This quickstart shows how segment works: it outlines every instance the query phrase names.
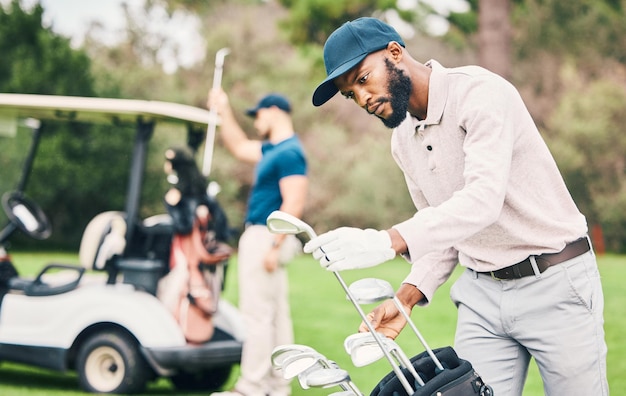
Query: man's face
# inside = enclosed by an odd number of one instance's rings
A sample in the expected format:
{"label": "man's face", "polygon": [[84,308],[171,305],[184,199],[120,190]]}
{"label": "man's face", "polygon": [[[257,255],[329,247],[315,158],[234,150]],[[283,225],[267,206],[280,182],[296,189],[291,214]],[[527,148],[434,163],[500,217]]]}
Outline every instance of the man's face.
{"label": "man's face", "polygon": [[333,81],[343,96],[348,99],[352,99],[369,113],[378,117],[387,128],[396,128],[406,118],[412,87],[410,78],[383,55],[385,51],[380,51],[369,55],[358,65]]}
{"label": "man's face", "polygon": [[257,132],[258,136],[264,139],[268,139],[269,137],[271,127],[270,112],[268,108],[262,108],[257,111],[254,122],[254,126]]}

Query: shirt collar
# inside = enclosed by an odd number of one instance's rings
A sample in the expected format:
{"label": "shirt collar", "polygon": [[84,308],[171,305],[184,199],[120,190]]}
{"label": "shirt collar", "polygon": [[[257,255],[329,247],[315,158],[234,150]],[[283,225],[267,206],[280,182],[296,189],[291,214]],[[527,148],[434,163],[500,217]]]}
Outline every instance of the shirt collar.
{"label": "shirt collar", "polygon": [[274,143],[273,143],[268,139],[263,140],[262,143],[262,148],[267,148],[267,149],[275,147],[283,143],[288,141],[297,139],[297,135],[295,133],[291,136],[278,142]]}
{"label": "shirt collar", "polygon": [[410,115],[414,131],[423,130],[426,126],[438,124],[442,118],[444,109],[447,101],[448,91],[448,82],[446,70],[438,61],[432,59],[424,64],[432,69],[429,81],[429,91],[427,115],[425,120],[420,120]]}

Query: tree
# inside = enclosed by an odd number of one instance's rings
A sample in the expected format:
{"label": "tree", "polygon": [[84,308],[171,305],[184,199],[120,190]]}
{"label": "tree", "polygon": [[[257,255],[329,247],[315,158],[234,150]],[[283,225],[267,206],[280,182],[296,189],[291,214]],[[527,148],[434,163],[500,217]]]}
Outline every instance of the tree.
{"label": "tree", "polygon": [[[95,127],[82,124],[47,122],[42,125],[42,139],[26,191],[31,196],[41,205],[50,218],[53,228],[53,234],[49,243],[62,247],[77,246],[87,221],[97,212],[115,205],[121,209],[126,185],[118,181],[124,179],[124,158],[128,156],[128,137],[103,133]],[[6,9],[0,6],[0,51],[2,58],[0,65],[0,92],[82,96],[95,96],[94,79],[91,73],[91,62],[84,50],[75,50],[70,47],[69,39],[58,36],[42,24],[43,7],[37,3],[30,11],[24,10],[18,0],[13,0]],[[20,172],[20,164],[12,163],[9,172]],[[99,166],[94,166],[94,160],[98,161]],[[22,145],[21,149],[26,150],[28,146]]]}
{"label": "tree", "polygon": [[556,0],[524,0],[518,2],[512,15],[516,29],[516,57],[523,59],[532,58],[542,51],[548,51],[557,56],[572,56],[589,65],[593,65],[599,61],[598,57],[606,57],[614,59],[622,63],[626,62],[626,5],[621,0],[580,0],[571,2]]}
{"label": "tree", "polygon": [[479,43],[478,48],[480,65],[498,74],[507,79],[511,78],[512,71],[511,50],[512,28],[511,23],[510,12],[511,4],[510,0],[479,0],[478,15],[479,15],[478,26],[479,26],[478,35]]}
{"label": "tree", "polygon": [[289,10],[289,16],[281,23],[284,30],[289,32],[290,40],[294,45],[299,45],[315,43],[323,45],[326,39],[331,32],[345,22],[364,16],[371,16],[375,11],[395,6],[393,1],[364,0],[347,0],[343,1],[325,0],[300,1],[296,0],[280,0],[281,4]]}
{"label": "tree", "polygon": [[[312,90],[324,76],[321,45],[330,32],[347,20],[366,15],[384,16],[380,10],[394,9],[396,1],[372,1],[360,2],[327,0],[299,1],[266,2],[252,0],[197,2],[189,0],[149,0],[146,5],[166,6],[170,13],[182,10],[196,13],[200,19],[207,45],[205,63],[178,70],[174,75],[162,75],[158,62],[145,62],[157,48],[144,41],[150,32],[142,28],[141,20],[132,26],[129,41],[110,49],[89,42],[90,55],[98,68],[96,83],[98,93],[113,79],[119,96],[168,100],[203,107],[212,78],[212,60],[217,50],[223,47],[232,48],[224,69],[223,87],[229,92],[235,110],[243,110],[256,102],[260,95],[269,91],[283,92],[293,101],[295,124],[309,154],[311,169],[311,195],[307,209],[308,221],[322,230],[348,224],[365,227],[383,227],[410,216],[413,210],[400,173],[388,154],[389,133],[361,110],[338,97],[332,105],[315,108],[310,103]],[[557,0],[509,0],[508,19],[511,25],[511,80],[520,90],[541,131],[547,138],[575,199],[591,222],[601,222],[609,235],[617,235],[623,243],[624,232],[611,231],[623,226],[623,207],[625,193],[621,186],[609,192],[599,184],[609,169],[616,169],[611,178],[618,174],[620,151],[606,149],[606,158],[588,155],[585,167],[580,167],[568,147],[573,141],[570,118],[581,124],[587,120],[573,117],[577,113],[565,110],[576,96],[585,95],[590,98],[579,103],[581,115],[583,107],[602,102],[603,89],[593,88],[600,76],[617,90],[624,89],[625,31],[623,2],[616,0],[565,2]],[[437,58],[447,66],[476,63],[479,45],[479,0],[470,0],[470,13],[448,15],[452,25],[448,35],[442,40],[425,36],[420,29],[424,10],[401,11],[401,15],[418,31],[415,37],[404,40],[417,59]],[[223,185],[221,199],[233,224],[241,223],[253,170],[234,161],[219,145],[219,128],[212,177]],[[620,124],[594,119],[592,129],[597,135],[612,139]],[[159,173],[163,153],[157,152],[149,168]],[[506,49],[495,51],[498,56],[507,52],[505,35],[490,43]],[[615,117],[614,107],[595,108],[604,117]],[[240,112],[239,120],[247,131],[252,131],[252,122]],[[381,187],[372,192],[371,183]],[[612,101],[619,96],[609,94]],[[583,143],[576,150],[586,149]]]}
{"label": "tree", "polygon": [[0,62],[0,91],[4,92],[73,95],[93,96],[94,92],[92,88],[93,79],[90,73],[90,59],[84,52],[71,49],[69,39],[61,37],[42,27],[42,19],[43,9],[40,4],[36,4],[30,13],[22,10],[19,0],[13,0],[6,11],[0,6],[0,53],[2,53],[2,62]]}
{"label": "tree", "polygon": [[586,216],[590,226],[597,224],[603,226],[607,249],[616,252],[626,252],[626,242],[624,238],[626,231],[626,214],[624,210],[626,199],[626,139],[621,127],[626,123],[626,90],[605,77],[589,83],[582,80],[576,71],[573,64],[568,64],[564,69],[561,78],[567,81],[569,87],[549,122],[551,137],[549,141],[552,150],[557,158],[565,178],[581,210]]}

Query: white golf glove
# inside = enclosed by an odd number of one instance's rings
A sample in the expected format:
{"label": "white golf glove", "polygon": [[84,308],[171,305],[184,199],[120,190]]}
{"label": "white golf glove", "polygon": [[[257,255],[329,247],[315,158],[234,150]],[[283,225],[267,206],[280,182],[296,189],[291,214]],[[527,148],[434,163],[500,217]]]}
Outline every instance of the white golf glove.
{"label": "white golf glove", "polygon": [[342,227],[323,234],[309,241],[303,249],[305,253],[312,253],[313,257],[319,261],[321,266],[330,271],[339,271],[372,267],[394,258],[396,254],[391,247],[391,239],[388,232],[371,229],[363,229],[347,227]]}

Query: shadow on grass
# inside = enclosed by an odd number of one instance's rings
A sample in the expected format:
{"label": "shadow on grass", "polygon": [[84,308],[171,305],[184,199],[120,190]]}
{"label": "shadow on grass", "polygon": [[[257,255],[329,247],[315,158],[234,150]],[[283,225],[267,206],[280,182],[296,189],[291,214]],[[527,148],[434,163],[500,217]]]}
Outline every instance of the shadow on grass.
{"label": "shadow on grass", "polygon": [[63,391],[64,393],[77,391],[78,387],[78,377],[74,374],[67,374],[52,372],[38,371],[16,365],[2,363],[0,366],[0,377],[2,380],[3,387],[13,387],[16,389],[26,389],[33,390],[38,389],[56,391]]}
{"label": "shadow on grass", "polygon": [[[33,394],[50,396],[89,395],[92,394],[81,391],[79,386],[77,373],[72,372],[62,373],[54,371],[42,370],[11,363],[0,363],[0,381],[2,384],[2,395],[29,395]],[[182,393],[174,388],[171,384],[168,379],[160,378],[156,380],[149,382],[145,391],[141,395],[146,396],[169,395],[184,396],[201,395],[206,395],[208,392],[190,392]]]}

